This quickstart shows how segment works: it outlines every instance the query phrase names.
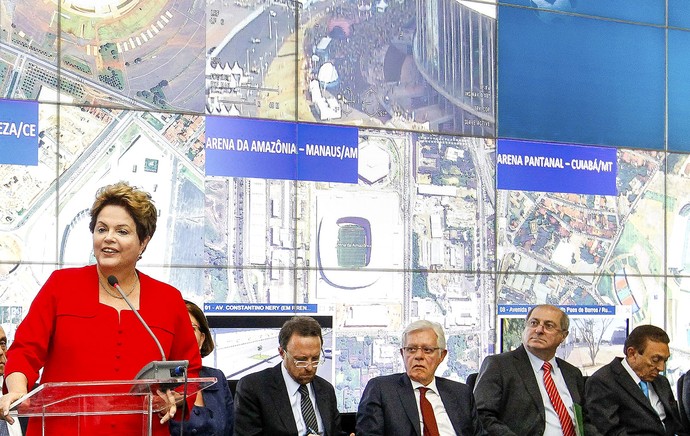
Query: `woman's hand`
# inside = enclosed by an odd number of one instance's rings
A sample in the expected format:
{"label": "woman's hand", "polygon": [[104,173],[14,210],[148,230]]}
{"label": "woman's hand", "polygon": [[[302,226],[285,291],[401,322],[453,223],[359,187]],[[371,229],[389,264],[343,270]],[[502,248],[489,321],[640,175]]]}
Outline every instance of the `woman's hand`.
{"label": "woman's hand", "polygon": [[0,419],[6,421],[11,424],[15,423],[14,422],[14,418],[9,414],[10,407],[12,403],[19,399],[23,397],[27,393],[17,392],[9,392],[9,393],[0,397]]}
{"label": "woman's hand", "polygon": [[14,419],[9,414],[9,410],[12,403],[13,403],[27,394],[28,381],[25,375],[19,372],[13,372],[5,377],[4,382],[8,392],[7,394],[0,397],[0,419],[4,420],[12,424],[14,423]]}
{"label": "woman's hand", "polygon": [[173,418],[176,412],[177,407],[177,403],[184,399],[183,398],[182,395],[173,390],[165,390],[167,391],[156,390],[157,394],[160,399],[158,402],[162,402],[162,407],[158,414],[161,419],[159,423],[163,424]]}

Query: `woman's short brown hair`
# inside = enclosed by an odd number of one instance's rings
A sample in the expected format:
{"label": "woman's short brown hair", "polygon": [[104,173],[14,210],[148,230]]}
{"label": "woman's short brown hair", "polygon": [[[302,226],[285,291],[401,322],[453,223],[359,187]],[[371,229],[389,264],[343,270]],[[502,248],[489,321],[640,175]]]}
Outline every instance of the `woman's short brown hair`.
{"label": "woman's short brown hair", "polygon": [[90,210],[91,220],[89,226],[91,233],[94,232],[96,222],[99,214],[105,206],[112,205],[124,207],[135,222],[137,234],[140,242],[144,242],[148,237],[152,237],[156,229],[157,211],[152,201],[150,194],[135,187],[130,186],[127,182],[122,181],[117,183],[100,188],[96,195],[96,198]]}
{"label": "woman's short brown hair", "polygon": [[204,340],[200,348],[200,353],[203,358],[207,356],[214,350],[214,344],[209,327],[208,322],[202,310],[194,303],[184,299],[189,314],[197,320],[200,332],[204,334]]}

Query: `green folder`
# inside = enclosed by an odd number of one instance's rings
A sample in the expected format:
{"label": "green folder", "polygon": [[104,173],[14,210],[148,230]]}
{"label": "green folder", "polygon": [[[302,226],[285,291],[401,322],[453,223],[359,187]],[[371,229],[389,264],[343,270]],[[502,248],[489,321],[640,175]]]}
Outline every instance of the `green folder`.
{"label": "green folder", "polygon": [[575,420],[575,430],[577,436],[585,436],[584,427],[584,423],[582,410],[582,406],[577,403],[573,403],[573,408]]}

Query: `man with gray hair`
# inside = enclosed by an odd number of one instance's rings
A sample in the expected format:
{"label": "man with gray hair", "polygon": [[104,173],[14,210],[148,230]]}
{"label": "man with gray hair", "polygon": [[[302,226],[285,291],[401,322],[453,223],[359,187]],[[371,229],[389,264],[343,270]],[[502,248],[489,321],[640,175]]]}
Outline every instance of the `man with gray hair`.
{"label": "man with gray hair", "polygon": [[435,376],[435,371],[447,355],[445,336],[441,326],[437,323],[425,320],[419,320],[410,324],[403,332],[400,352],[407,372],[377,377],[369,380],[361,399],[357,413],[356,434],[371,436],[376,435],[389,435],[393,436],[414,434],[427,436],[454,435],[485,435],[480,423],[471,390],[466,384]]}

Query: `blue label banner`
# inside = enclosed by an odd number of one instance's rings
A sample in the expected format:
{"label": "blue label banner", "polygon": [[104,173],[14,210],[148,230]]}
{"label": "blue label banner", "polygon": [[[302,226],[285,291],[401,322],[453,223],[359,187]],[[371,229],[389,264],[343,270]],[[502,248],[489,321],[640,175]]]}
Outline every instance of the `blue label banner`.
{"label": "blue label banner", "polygon": [[347,127],[330,125],[310,124],[298,124],[298,163],[297,168],[298,180],[336,182],[357,184],[358,179],[358,129],[354,127]]}
{"label": "blue label banner", "polygon": [[556,143],[546,143],[498,139],[496,158],[497,189],[511,190],[617,196],[616,178],[617,174],[617,153],[615,148],[573,145]]}
{"label": "blue label banner", "polygon": [[[616,306],[604,305],[599,306],[593,305],[559,305],[558,307],[562,310],[569,316],[593,316],[606,315],[611,316],[616,315]],[[498,316],[505,317],[525,317],[529,311],[535,305],[529,305],[517,304],[515,305],[499,304],[497,308],[498,310]]]}
{"label": "blue label banner", "polygon": [[210,302],[205,304],[203,309],[205,313],[259,313],[266,314],[275,313],[279,314],[292,313],[311,313],[313,314],[317,312],[317,304],[297,304],[251,303],[218,303]]}
{"label": "blue label banner", "polygon": [[24,101],[0,100],[0,164],[27,165],[38,166],[38,146],[39,142],[38,119],[38,103],[34,101]]}
{"label": "blue label banner", "polygon": [[206,159],[206,174],[210,176],[239,177],[349,183],[358,183],[358,129],[354,127],[296,123],[290,122],[225,117],[207,116],[205,145]]}

